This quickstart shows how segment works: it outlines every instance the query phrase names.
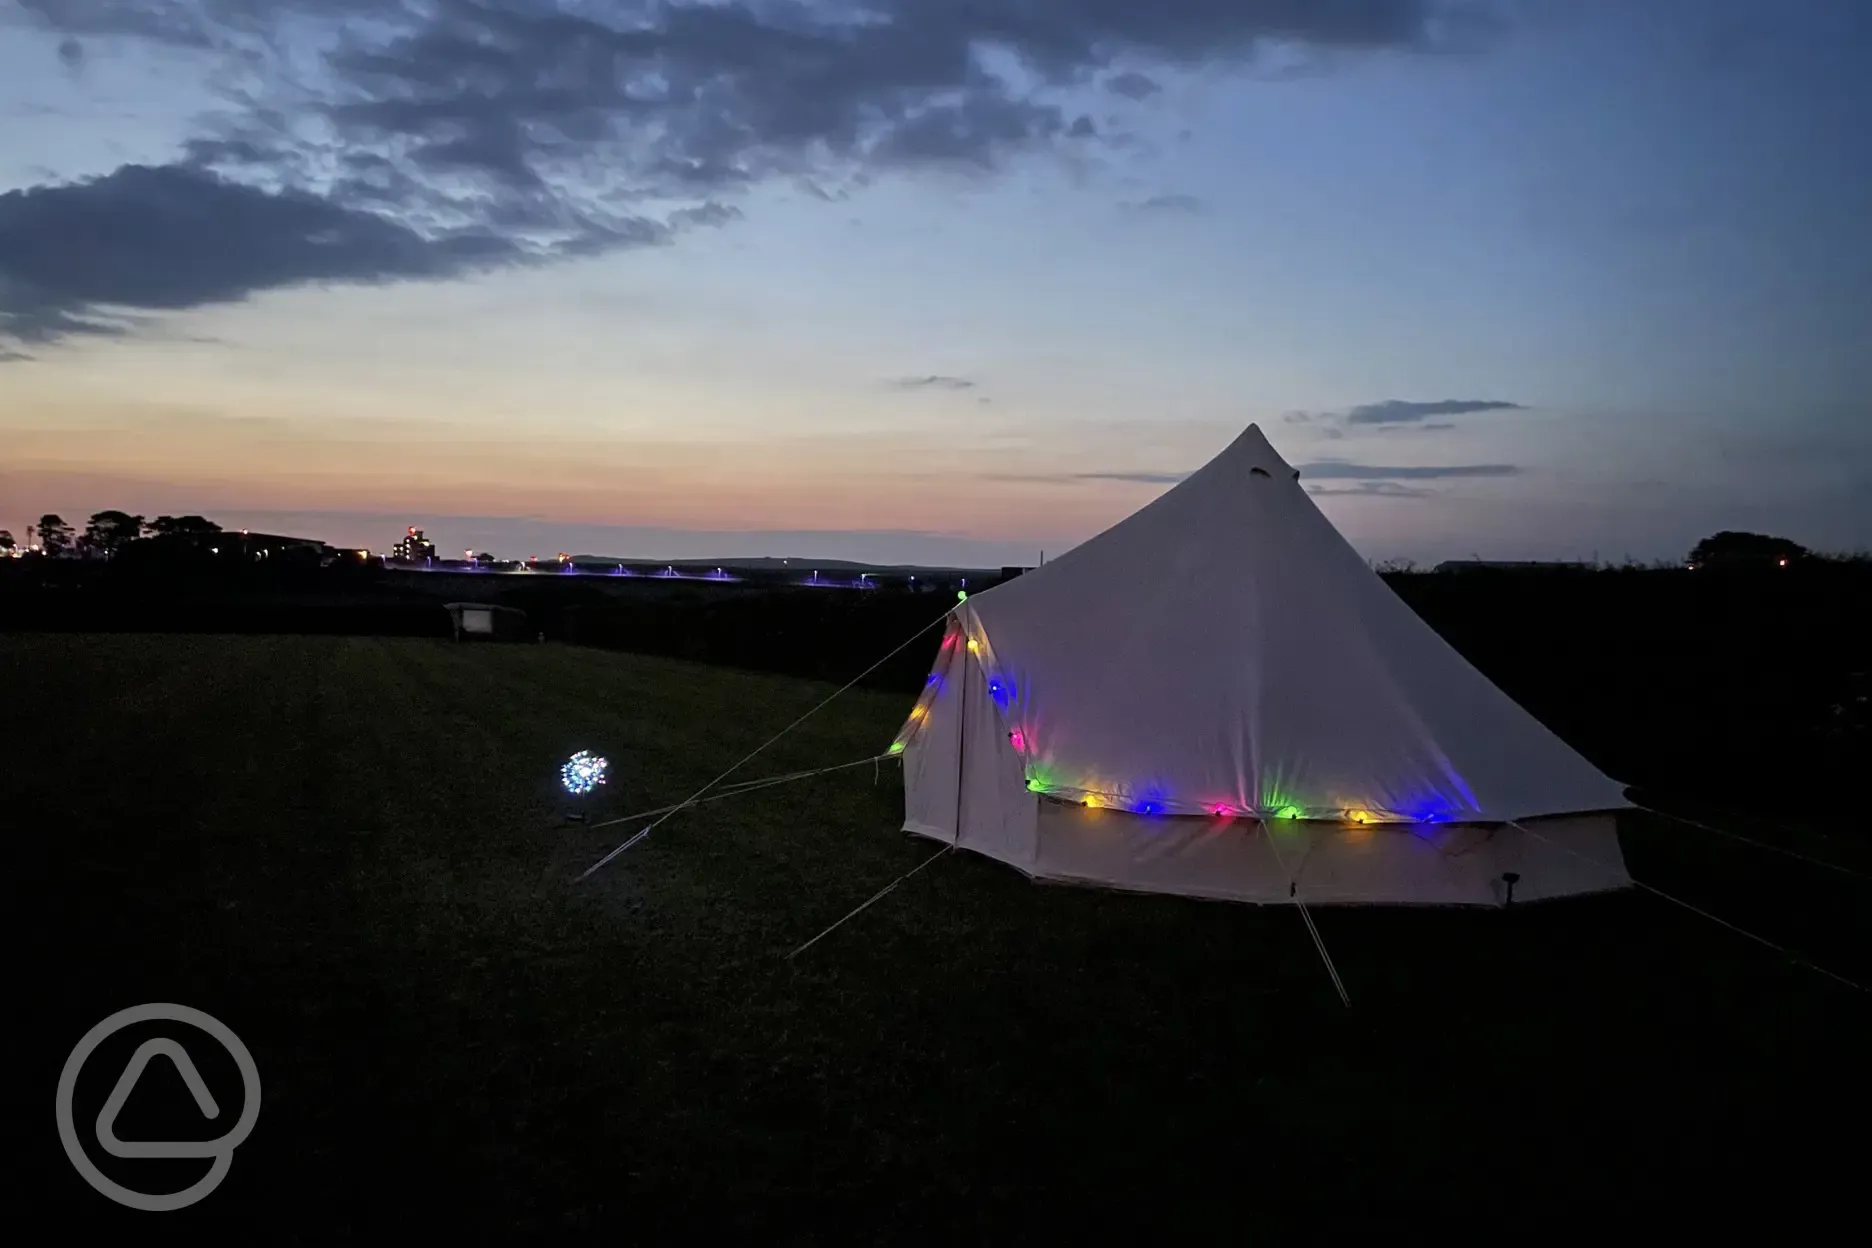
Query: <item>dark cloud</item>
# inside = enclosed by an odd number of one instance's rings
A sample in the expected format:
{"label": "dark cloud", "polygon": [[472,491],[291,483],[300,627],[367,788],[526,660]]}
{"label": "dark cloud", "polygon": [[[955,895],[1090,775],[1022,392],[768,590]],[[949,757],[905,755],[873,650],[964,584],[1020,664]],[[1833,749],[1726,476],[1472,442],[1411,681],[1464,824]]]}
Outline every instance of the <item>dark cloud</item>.
{"label": "dark cloud", "polygon": [[77,38],[68,36],[60,41],[57,51],[60,60],[67,70],[76,73],[82,69],[86,58],[86,50],[84,44]]}
{"label": "dark cloud", "polygon": [[944,375],[927,375],[915,377],[905,377],[892,380],[889,384],[894,389],[907,391],[928,390],[942,390],[957,391],[973,389],[978,384],[974,381],[963,377]]}
{"label": "dark cloud", "polygon": [[516,258],[511,243],[483,233],[430,239],[380,216],[354,211],[296,192],[271,193],[184,168],[126,166],[105,178],[0,194],[0,330],[26,342],[113,331],[97,309],[176,309],[241,298],[257,290],[323,280],[359,281],[450,276]]}
{"label": "dark cloud", "polygon": [[1521,404],[1499,400],[1463,400],[1451,399],[1423,402],[1392,399],[1353,407],[1346,415],[1346,423],[1353,425],[1370,425],[1412,423],[1436,417],[1510,410],[1525,410]]}
{"label": "dark cloud", "polygon": [[[688,224],[727,219],[714,205],[763,180],[807,180],[830,196],[883,170],[936,168],[988,173],[1021,155],[1105,141],[1091,119],[1064,111],[1060,90],[1094,85],[1121,61],[1130,68],[1103,80],[1118,97],[1142,98],[1156,82],[1143,72],[1255,61],[1266,48],[1433,51],[1470,42],[1485,0],[1159,0],[1027,0],[1009,4],[931,0],[294,0],[18,0],[48,28],[67,36],[132,35],[184,45],[225,58],[230,105],[169,176],[235,224],[236,257],[207,256],[199,278],[180,257],[132,255],[135,238],[175,245],[186,229],[155,170],[128,171],[123,182],[43,188],[55,201],[136,218],[129,191],[153,195],[141,209],[159,220],[101,248],[130,273],[112,282],[66,237],[32,264],[30,287],[64,308],[65,292],[106,288],[145,307],[173,307],[295,281],[450,275],[502,255],[583,254],[644,240],[648,218],[670,225],[670,211],[706,211]],[[0,223],[0,255],[20,257],[59,232],[41,219],[30,236]],[[320,200],[329,242],[305,244]],[[0,308],[17,320],[23,313],[10,294]],[[53,327],[43,306],[25,311]]]}
{"label": "dark cloud", "polygon": [[1124,97],[1134,100],[1143,100],[1160,92],[1163,88],[1157,81],[1145,74],[1134,71],[1128,71],[1108,77],[1104,83],[1107,90]]}
{"label": "dark cloud", "polygon": [[1392,466],[1365,464],[1333,459],[1298,465],[1302,477],[1323,480],[1391,481],[1462,478],[1497,477],[1517,475],[1523,470],[1514,465],[1492,464],[1429,466]]}

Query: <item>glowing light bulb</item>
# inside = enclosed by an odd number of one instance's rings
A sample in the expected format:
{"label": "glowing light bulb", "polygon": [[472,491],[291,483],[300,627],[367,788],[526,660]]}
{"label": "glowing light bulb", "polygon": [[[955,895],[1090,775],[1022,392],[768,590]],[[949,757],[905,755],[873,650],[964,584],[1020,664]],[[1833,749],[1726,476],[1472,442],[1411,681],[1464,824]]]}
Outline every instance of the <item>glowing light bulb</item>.
{"label": "glowing light bulb", "polygon": [[1010,735],[1010,740],[1014,748],[1018,751],[1024,751],[1026,747],[1026,740],[1023,733],[1019,730],[1014,730]]}
{"label": "glowing light bulb", "polygon": [[958,601],[965,602],[968,596],[966,591],[958,591]]}
{"label": "glowing light bulb", "polygon": [[905,743],[900,740],[893,742],[889,748],[888,753],[893,754],[901,754],[905,748]]}
{"label": "glowing light bulb", "polygon": [[1227,818],[1232,817],[1235,813],[1233,808],[1227,804],[1223,803],[1214,804],[1210,809],[1210,813],[1216,817]]}
{"label": "glowing light bulb", "polygon": [[923,706],[919,705],[914,707],[910,713],[911,720],[921,720],[927,712]]}
{"label": "glowing light bulb", "polygon": [[1299,818],[1302,813],[1297,806],[1287,805],[1280,808],[1276,813],[1276,818],[1289,819]]}
{"label": "glowing light bulb", "polygon": [[1103,803],[1097,795],[1093,794],[1087,794],[1083,799],[1083,805],[1087,808],[1096,809],[1101,807]]}
{"label": "glowing light bulb", "polygon": [[967,643],[966,647],[969,653],[979,653],[979,648],[976,639],[970,638]]}
{"label": "glowing light bulb", "polygon": [[1364,824],[1370,822],[1372,818],[1370,812],[1361,809],[1357,810],[1352,810],[1348,812],[1348,818],[1353,822],[1359,824]]}

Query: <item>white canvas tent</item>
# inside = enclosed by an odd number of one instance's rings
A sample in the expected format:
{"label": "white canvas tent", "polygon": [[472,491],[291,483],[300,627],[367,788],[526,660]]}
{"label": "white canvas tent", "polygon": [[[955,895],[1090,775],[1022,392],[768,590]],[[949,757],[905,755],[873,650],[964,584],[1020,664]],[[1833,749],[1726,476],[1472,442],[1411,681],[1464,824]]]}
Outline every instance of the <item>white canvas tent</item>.
{"label": "white canvas tent", "polygon": [[1255,425],[1208,464],[1138,512],[1058,559],[966,600],[953,613],[929,681],[892,749],[904,756],[906,830],[984,854],[1040,879],[1253,902],[1501,904],[1512,872],[1517,902],[1629,886],[1614,823],[1624,792],[1466,662],[1387,587],[1333,527]]}

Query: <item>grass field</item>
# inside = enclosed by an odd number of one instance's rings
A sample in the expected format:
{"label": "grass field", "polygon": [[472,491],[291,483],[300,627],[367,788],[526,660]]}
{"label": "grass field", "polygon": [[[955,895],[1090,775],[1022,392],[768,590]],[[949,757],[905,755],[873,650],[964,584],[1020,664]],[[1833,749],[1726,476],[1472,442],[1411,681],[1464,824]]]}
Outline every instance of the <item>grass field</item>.
{"label": "grass field", "polygon": [[[121,1217],[62,1163],[46,1107],[71,1044],[107,1013],[148,1000],[205,1008],[245,1039],[264,1078],[264,1111],[222,1189],[175,1220],[312,1241],[391,1227],[450,1232],[593,1228],[659,1238],[729,1229],[786,1241],[1040,1234],[1372,1225],[1416,1213],[1486,1234],[1644,1206],[1694,1218],[1766,1197],[1798,1219],[1857,1186],[1867,1086],[1865,998],[1642,893],[1490,912],[1317,911],[1356,1008],[1340,1007],[1296,912],[1040,887],[986,861],[952,854],[790,965],[784,954],[931,852],[902,833],[898,780],[863,767],[684,813],[583,885],[572,878],[623,836],[565,824],[555,765],[581,746],[609,755],[614,780],[593,819],[677,801],[830,690],[802,682],[572,648],[330,638],[9,636],[0,651],[8,809],[30,935],[17,954],[52,974],[35,1019],[26,1142],[52,1159],[42,1191],[67,1217]],[[1865,969],[1865,882],[1635,819],[1626,840],[1632,869],[1852,973]],[[904,699],[854,691],[779,743],[748,777],[862,758],[890,741]]]}

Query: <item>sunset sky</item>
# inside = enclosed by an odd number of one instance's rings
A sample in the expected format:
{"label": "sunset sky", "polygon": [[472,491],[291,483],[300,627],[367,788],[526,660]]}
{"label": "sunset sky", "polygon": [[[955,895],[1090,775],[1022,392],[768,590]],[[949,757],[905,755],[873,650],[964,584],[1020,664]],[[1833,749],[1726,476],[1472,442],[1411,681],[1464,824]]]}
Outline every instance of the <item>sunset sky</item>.
{"label": "sunset sky", "polygon": [[176,512],[380,549],[417,523],[445,550],[678,557],[771,554],[996,565],[1060,551],[1133,511],[1258,421],[1355,546],[1372,558],[1676,556],[1715,528],[1756,528],[1836,551],[1872,543],[1872,4],[1822,0],[742,0],[0,0],[0,525],[18,535],[43,512]]}

